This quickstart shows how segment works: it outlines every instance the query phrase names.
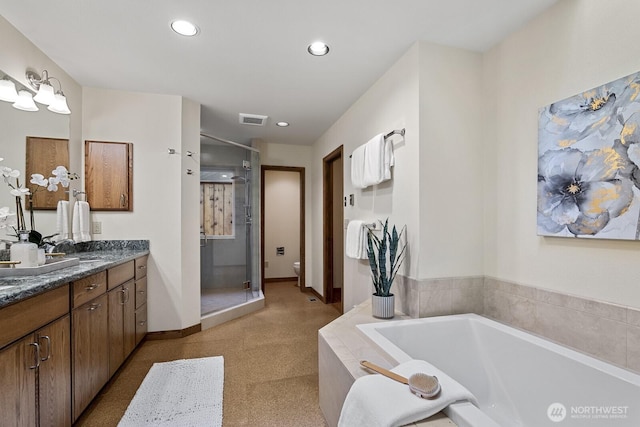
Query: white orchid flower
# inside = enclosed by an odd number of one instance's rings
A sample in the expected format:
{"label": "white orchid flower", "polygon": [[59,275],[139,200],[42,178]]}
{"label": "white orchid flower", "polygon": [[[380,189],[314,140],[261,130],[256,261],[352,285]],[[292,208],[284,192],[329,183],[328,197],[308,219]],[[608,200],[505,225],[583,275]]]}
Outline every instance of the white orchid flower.
{"label": "white orchid flower", "polygon": [[31,177],[30,183],[35,184],[42,187],[47,187],[49,184],[49,180],[45,178],[44,177],[43,175],[39,174],[32,174]]}
{"label": "white orchid flower", "polygon": [[31,194],[29,189],[24,187],[20,187],[18,188],[13,189],[9,192],[14,196],[18,197],[25,196]]}
{"label": "white orchid flower", "polygon": [[0,208],[0,229],[4,229],[15,224],[14,218],[16,214],[9,211],[11,210],[7,207],[4,207]]}
{"label": "white orchid flower", "polygon": [[3,207],[1,208],[0,209],[0,220],[5,219],[11,216],[13,216],[16,214],[11,212],[9,207]]}
{"label": "white orchid flower", "polygon": [[19,170],[14,170],[8,167],[2,167],[0,170],[5,178],[16,178],[20,176],[20,174]]}
{"label": "white orchid flower", "polygon": [[58,186],[56,182],[50,179],[49,182],[47,189],[48,191],[53,192],[58,191]]}
{"label": "white orchid flower", "polygon": [[68,175],[68,171],[66,167],[62,166],[57,166],[55,170],[52,171],[52,174],[57,177],[60,178],[69,176]]}

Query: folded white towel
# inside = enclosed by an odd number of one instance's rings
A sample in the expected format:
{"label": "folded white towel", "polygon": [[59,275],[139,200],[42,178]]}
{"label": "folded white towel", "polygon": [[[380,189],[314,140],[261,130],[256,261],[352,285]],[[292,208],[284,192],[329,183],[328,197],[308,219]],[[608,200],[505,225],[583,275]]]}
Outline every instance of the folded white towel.
{"label": "folded white towel", "polygon": [[351,180],[353,188],[363,188],[367,187],[363,184],[363,176],[365,157],[365,145],[362,145],[355,149],[351,156]]}
{"label": "folded white towel", "polygon": [[353,220],[348,223],[345,244],[346,248],[345,253],[347,257],[358,259],[367,259],[366,245],[367,239],[367,230],[364,225],[364,221]]}
{"label": "folded white towel", "polygon": [[90,205],[85,201],[76,201],[73,210],[72,228],[73,240],[77,243],[82,242],[91,241],[90,230]]}
{"label": "folded white towel", "polygon": [[414,373],[423,372],[437,377],[441,386],[440,394],[435,399],[423,399],[416,396],[410,391],[409,386],[395,381],[378,374],[368,375],[357,379],[352,386],[345,400],[338,424],[339,427],[363,426],[374,427],[388,427],[401,426],[424,419],[440,411],[449,405],[457,401],[468,401],[477,404],[475,397],[463,386],[427,362],[418,360],[410,360],[391,370],[407,378]]}
{"label": "folded white towel", "polygon": [[65,200],[60,200],[57,205],[56,214],[56,233],[57,231],[56,241],[66,240],[70,238],[69,225],[69,202]]}

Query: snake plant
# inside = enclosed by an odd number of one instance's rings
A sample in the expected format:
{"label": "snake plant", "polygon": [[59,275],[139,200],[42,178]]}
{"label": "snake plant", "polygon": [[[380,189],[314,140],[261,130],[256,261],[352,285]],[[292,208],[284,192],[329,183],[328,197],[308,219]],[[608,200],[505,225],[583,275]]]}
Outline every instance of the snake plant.
{"label": "snake plant", "polygon": [[390,289],[392,285],[400,266],[404,260],[406,252],[406,240],[400,248],[400,241],[404,234],[406,238],[406,226],[398,233],[395,224],[392,228],[391,232],[388,231],[388,217],[384,223],[379,221],[383,228],[382,229],[381,237],[377,237],[374,230],[369,229],[367,235],[367,254],[372,275],[373,284],[375,288],[375,296],[391,296]]}

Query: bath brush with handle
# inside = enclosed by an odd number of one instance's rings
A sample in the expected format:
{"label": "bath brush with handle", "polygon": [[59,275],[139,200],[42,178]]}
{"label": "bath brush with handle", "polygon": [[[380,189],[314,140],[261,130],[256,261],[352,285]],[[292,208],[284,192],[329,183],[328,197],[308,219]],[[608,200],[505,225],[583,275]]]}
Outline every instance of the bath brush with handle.
{"label": "bath brush with handle", "polygon": [[430,399],[436,397],[439,393],[441,388],[437,377],[422,373],[413,373],[408,379],[404,377],[370,362],[364,360],[359,363],[364,367],[401,383],[409,386],[411,392],[421,398]]}

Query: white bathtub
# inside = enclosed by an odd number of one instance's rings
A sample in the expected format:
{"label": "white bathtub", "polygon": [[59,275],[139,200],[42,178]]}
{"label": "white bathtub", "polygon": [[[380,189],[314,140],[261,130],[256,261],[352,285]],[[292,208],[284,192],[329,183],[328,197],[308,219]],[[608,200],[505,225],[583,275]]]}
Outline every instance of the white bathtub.
{"label": "white bathtub", "polygon": [[543,339],[474,314],[457,315],[358,325],[359,329],[399,363],[414,359],[426,360],[466,387],[479,400],[478,408],[466,402],[454,403],[444,411],[460,427],[504,426],[508,427],[575,426],[640,427],[640,376]]}

